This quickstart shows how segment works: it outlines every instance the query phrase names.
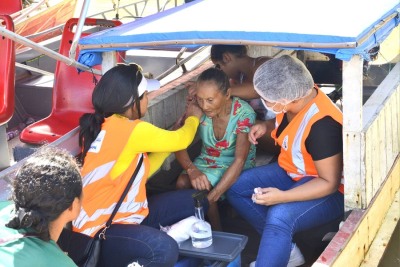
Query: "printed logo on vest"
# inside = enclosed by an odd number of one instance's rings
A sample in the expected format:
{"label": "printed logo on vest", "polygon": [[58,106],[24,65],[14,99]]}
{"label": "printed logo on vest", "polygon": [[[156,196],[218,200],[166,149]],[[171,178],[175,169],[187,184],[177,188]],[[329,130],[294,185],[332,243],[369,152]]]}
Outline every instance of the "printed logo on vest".
{"label": "printed logo on vest", "polygon": [[283,140],[282,144],[282,148],[286,151],[288,150],[288,135],[286,135]]}
{"label": "printed logo on vest", "polygon": [[92,143],[89,150],[87,151],[90,152],[95,153],[99,153],[100,149],[101,149],[102,145],[106,132],[105,130],[102,130],[98,135],[96,138]]}

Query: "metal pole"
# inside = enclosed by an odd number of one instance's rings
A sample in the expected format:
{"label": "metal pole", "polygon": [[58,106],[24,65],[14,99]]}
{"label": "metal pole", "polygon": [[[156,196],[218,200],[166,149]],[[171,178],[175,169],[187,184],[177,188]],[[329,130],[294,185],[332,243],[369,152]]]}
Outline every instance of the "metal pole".
{"label": "metal pole", "polygon": [[31,66],[26,65],[16,62],[15,65],[17,67],[27,70],[34,72],[39,73],[43,75],[54,75],[53,73],[42,70]]}
{"label": "metal pole", "polygon": [[10,15],[13,19],[14,20],[14,24],[16,24],[22,20],[26,18],[30,15],[30,13],[36,10],[37,9],[46,2],[46,0],[42,0],[41,2],[34,4],[33,4],[27,8],[21,11],[19,11]]}
{"label": "metal pole", "polygon": [[74,60],[60,54],[52,50],[45,47],[41,46],[34,42],[2,27],[0,27],[0,35],[4,36],[20,44],[22,44],[42,53],[56,60],[63,62],[68,65],[71,66],[78,68],[85,71],[93,72],[93,73],[98,75],[102,75],[102,72],[99,70],[90,68]]}
{"label": "metal pole", "polygon": [[88,9],[90,4],[90,0],[85,0],[83,4],[80,16],[78,21],[76,30],[71,46],[69,53],[69,58],[73,60],[75,60],[76,55],[76,51],[79,39],[80,39],[81,35],[85,20],[87,16]]}
{"label": "metal pole", "polygon": [[10,162],[11,160],[9,154],[9,148],[7,140],[6,128],[6,124],[2,124],[4,125],[0,125],[0,166],[0,170],[7,168],[10,166]]}

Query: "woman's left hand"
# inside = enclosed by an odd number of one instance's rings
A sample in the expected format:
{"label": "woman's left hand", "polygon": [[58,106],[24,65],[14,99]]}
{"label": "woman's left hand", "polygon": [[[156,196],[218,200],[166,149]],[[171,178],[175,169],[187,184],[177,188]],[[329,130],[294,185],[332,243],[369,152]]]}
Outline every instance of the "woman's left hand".
{"label": "woman's left hand", "polygon": [[252,195],[252,198],[253,202],[258,204],[263,205],[269,206],[281,203],[285,202],[284,201],[284,191],[282,191],[276,188],[268,187],[270,188],[259,188],[259,192]]}

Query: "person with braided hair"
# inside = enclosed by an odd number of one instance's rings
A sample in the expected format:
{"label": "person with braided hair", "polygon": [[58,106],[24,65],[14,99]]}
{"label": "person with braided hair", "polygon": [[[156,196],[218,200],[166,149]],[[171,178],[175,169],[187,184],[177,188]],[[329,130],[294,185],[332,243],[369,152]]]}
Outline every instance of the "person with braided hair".
{"label": "person with braided hair", "polygon": [[74,262],[60,249],[56,243],[65,224],[73,220],[78,216],[81,206],[82,184],[79,167],[72,155],[61,149],[47,147],[41,149],[29,158],[20,168],[13,182],[13,202],[9,201],[0,202],[0,266],[16,266],[20,267],[29,266],[47,267],[54,266],[76,266]]}

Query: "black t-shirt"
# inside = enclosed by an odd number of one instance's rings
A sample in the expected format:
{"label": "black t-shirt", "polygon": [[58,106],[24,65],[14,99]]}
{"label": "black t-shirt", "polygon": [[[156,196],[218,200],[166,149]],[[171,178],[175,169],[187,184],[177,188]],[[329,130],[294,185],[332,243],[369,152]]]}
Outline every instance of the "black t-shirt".
{"label": "black t-shirt", "polygon": [[[337,154],[342,152],[343,148],[342,125],[329,116],[326,116],[319,120],[314,123],[311,128],[308,136],[305,141],[305,146],[308,152],[312,157],[313,161],[319,160],[330,157]],[[285,114],[283,119],[277,130],[277,136],[279,136],[288,124],[287,115]]]}

